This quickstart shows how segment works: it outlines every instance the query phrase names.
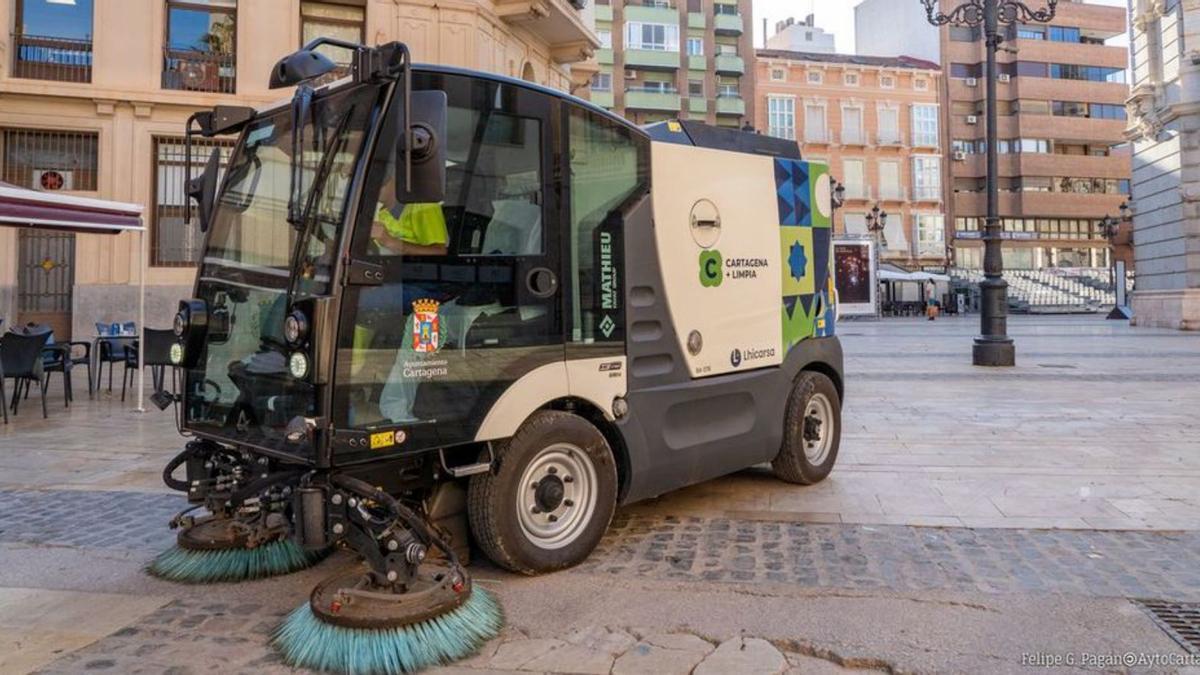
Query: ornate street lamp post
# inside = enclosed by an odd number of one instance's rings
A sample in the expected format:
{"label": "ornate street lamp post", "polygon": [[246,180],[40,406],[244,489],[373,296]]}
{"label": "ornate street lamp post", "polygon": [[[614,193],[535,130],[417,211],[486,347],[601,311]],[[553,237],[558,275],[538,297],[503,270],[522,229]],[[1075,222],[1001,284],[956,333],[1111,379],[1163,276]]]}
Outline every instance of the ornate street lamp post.
{"label": "ornate street lamp post", "polygon": [[973,350],[973,364],[979,366],[1015,366],[1015,345],[1007,333],[1007,284],[1002,275],[1001,228],[998,213],[998,180],[996,88],[997,75],[996,55],[1003,38],[1000,31],[1000,24],[1048,22],[1054,18],[1058,0],[1045,0],[1048,7],[1035,10],[1016,0],[968,0],[946,13],[937,8],[938,0],[920,0],[926,10],[928,22],[936,26],[950,25],[975,28],[982,27],[987,49],[986,73],[987,203],[986,225],[983,234],[984,250],[984,280],[980,283],[981,301],[981,335],[976,338]]}
{"label": "ornate street lamp post", "polygon": [[[886,243],[884,232],[888,216],[887,212],[881,210],[877,203],[865,217],[867,229],[871,234],[874,242],[873,251],[873,265],[877,275],[881,273],[880,262],[882,248]],[[882,299],[879,292],[879,283],[877,278],[872,280],[875,285],[875,312],[877,317],[881,315],[881,307]]]}
{"label": "ornate street lamp post", "polygon": [[1116,259],[1116,241],[1119,235],[1121,224],[1131,222],[1131,209],[1127,201],[1119,205],[1120,219],[1106,215],[1099,223],[1100,233],[1109,241],[1110,272],[1114,293],[1114,307],[1108,315],[1108,319],[1128,320],[1132,318],[1132,312],[1128,306],[1126,295],[1126,271],[1124,262]]}

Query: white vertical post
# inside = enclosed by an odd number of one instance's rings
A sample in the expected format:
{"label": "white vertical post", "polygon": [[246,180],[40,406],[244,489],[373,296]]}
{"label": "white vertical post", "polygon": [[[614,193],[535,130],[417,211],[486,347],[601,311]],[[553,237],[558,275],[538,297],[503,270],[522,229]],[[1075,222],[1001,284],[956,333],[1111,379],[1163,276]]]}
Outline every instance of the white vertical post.
{"label": "white vertical post", "polygon": [[137,412],[142,413],[146,412],[144,405],[144,356],[146,348],[145,333],[145,264],[146,260],[145,241],[145,226],[143,222],[143,229],[139,231],[139,305],[138,320],[139,346],[137,352],[138,365],[137,388]]}

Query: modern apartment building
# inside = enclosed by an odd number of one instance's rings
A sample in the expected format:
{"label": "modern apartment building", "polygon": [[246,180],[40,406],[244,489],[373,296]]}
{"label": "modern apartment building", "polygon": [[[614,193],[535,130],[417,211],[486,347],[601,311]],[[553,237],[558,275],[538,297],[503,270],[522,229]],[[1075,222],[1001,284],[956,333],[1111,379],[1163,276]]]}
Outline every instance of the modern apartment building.
{"label": "modern apartment building", "polygon": [[924,8],[915,0],[862,0],[854,7],[855,21],[855,42],[857,55],[894,57],[903,55],[940,63],[939,36],[938,29],[928,22]]}
{"label": "modern apartment building", "polygon": [[815,53],[837,53],[835,35],[815,25],[815,15],[809,14],[803,20],[798,22],[791,18],[776,23],[775,34],[767,38],[766,49]]}
{"label": "modern apartment building", "polygon": [[909,268],[945,264],[942,140],[938,96],[942,74],[936,63],[903,57],[890,58],[767,50],[758,50],[756,88],[757,126],[765,133],[799,142],[805,159],[828,161],[833,175],[846,187],[845,205],[835,216],[835,232],[867,235],[867,215],[876,206],[887,215],[882,254],[885,259]]}
{"label": "modern apartment building", "polygon": [[[449,3],[407,0],[0,0],[0,118],[0,180],[26,187],[59,190],[146,205],[147,313],[150,326],[167,326],[178,298],[190,294],[199,248],[198,229],[183,221],[185,175],[182,144],[184,122],[192,112],[217,104],[261,105],[289,96],[289,92],[267,90],[268,76],[275,61],[315,36],[330,35],[374,44],[398,39],[408,43],[417,61],[476,68],[518,77],[565,90],[587,85],[595,68],[581,67],[598,46],[591,10],[583,0],[459,0]],[[92,322],[134,319],[139,252],[137,235],[69,235],[0,229],[0,317],[11,323],[33,320],[55,324],[59,337],[92,334]],[[348,61],[347,53],[329,52],[335,60]]]}
{"label": "modern apartment building", "polygon": [[[999,208],[1004,230],[1003,255],[1006,269],[1038,269],[1046,267],[1102,267],[1109,264],[1108,244],[1098,223],[1107,215],[1119,216],[1119,205],[1128,198],[1131,167],[1129,146],[1125,143],[1128,50],[1105,43],[1126,30],[1126,8],[1065,1],[1058,2],[1056,18],[1049,24],[1009,26],[998,61]],[[969,28],[942,28],[940,46],[947,82],[944,112],[949,139],[948,211],[955,265],[965,268],[982,267],[981,233],[986,212],[985,101],[985,48],[977,31]]]}
{"label": "modern apartment building", "polygon": [[596,5],[596,29],[603,47],[598,53],[600,70],[593,78],[590,100],[641,124],[675,118],[695,119],[722,126],[738,126],[754,118],[752,0],[601,0]]}

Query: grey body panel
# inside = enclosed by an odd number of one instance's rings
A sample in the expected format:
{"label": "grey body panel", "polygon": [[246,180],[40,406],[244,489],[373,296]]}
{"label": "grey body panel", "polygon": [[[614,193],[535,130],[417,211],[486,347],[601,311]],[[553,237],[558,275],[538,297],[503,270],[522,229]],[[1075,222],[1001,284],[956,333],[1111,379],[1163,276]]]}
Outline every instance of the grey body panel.
{"label": "grey body panel", "polygon": [[815,365],[835,374],[835,385],[842,391],[843,353],[837,337],[803,340],[787,353],[781,366],[697,379],[690,377],[672,322],[653,229],[651,201],[648,197],[629,212],[625,222],[628,414],[617,422],[629,460],[629,480],[621,496],[622,503],[632,503],[774,459],[782,444],[785,406],[797,373]]}
{"label": "grey body panel", "polygon": [[790,350],[781,366],[646,388],[636,388],[630,377],[629,414],[618,422],[630,461],[629,482],[622,496],[622,503],[632,503],[774,459],[782,445],[786,404],[796,377],[801,371],[814,368],[832,372],[839,392],[843,390],[843,352],[837,337],[805,339]]}

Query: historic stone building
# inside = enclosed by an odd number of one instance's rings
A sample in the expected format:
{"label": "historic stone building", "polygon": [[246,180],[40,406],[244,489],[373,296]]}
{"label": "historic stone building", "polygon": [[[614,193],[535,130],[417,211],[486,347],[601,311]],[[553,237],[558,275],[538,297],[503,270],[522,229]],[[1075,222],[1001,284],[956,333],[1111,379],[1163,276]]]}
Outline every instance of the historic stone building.
{"label": "historic stone building", "polygon": [[1131,0],[1133,87],[1128,104],[1129,118],[1128,138],[1133,142],[1133,235],[1138,280],[1132,298],[1135,324],[1200,330],[1200,50],[1200,0]]}

